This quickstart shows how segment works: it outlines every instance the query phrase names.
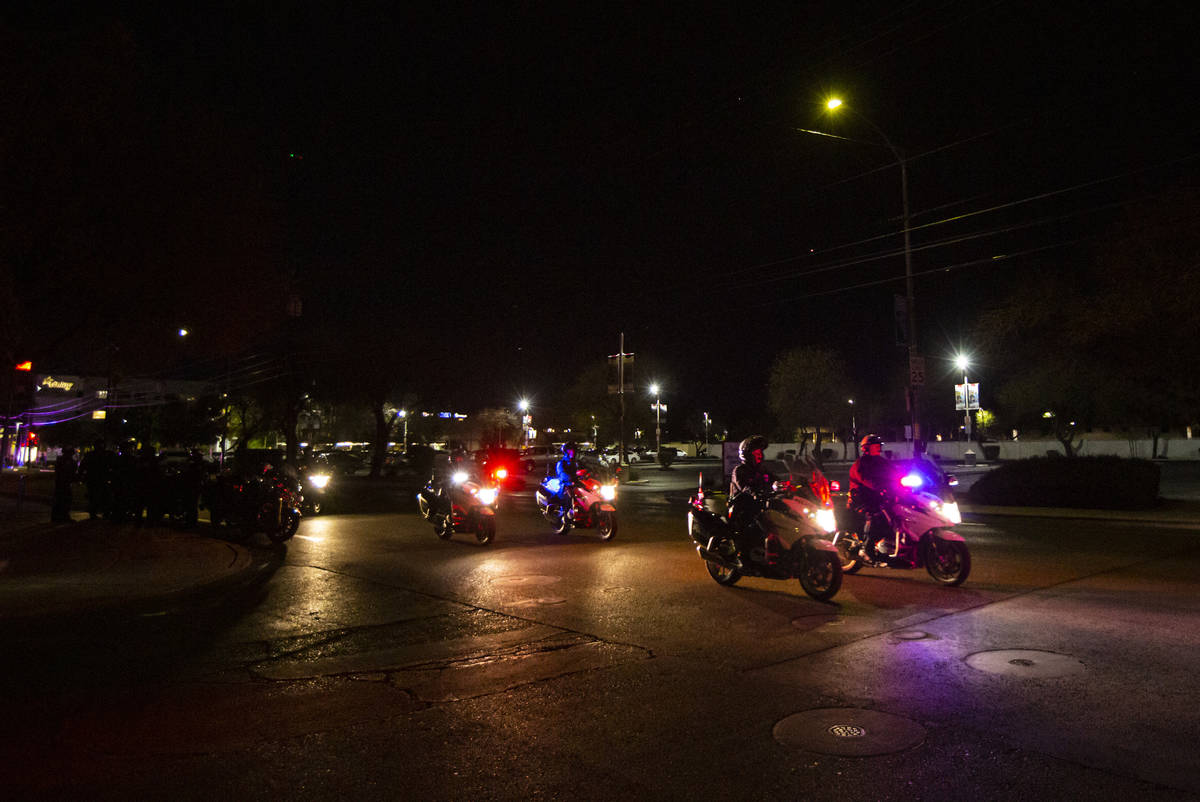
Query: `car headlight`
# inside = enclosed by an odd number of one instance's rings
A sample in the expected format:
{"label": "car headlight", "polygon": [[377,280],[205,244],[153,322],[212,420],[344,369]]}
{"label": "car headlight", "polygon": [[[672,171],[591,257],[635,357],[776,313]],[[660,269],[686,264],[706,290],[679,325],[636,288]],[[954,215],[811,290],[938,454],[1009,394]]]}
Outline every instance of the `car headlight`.
{"label": "car headlight", "polygon": [[600,494],[602,499],[608,501],[614,501],[616,494],[616,486],[612,484],[605,484],[600,487]]}
{"label": "car headlight", "polygon": [[313,474],[308,476],[308,480],[309,484],[318,489],[323,489],[330,483],[330,476],[326,474]]}
{"label": "car headlight", "polygon": [[827,533],[833,533],[836,529],[836,520],[834,510],[830,508],[822,508],[816,511],[816,523],[821,529]]}
{"label": "car headlight", "polygon": [[498,497],[498,490],[495,488],[486,487],[478,490],[475,497],[485,506],[489,506],[495,503]]}

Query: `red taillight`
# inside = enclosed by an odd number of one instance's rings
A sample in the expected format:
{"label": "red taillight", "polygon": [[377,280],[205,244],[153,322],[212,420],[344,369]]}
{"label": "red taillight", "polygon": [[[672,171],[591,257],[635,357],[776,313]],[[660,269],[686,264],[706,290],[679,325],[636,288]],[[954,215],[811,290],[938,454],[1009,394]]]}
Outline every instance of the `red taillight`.
{"label": "red taillight", "polygon": [[500,479],[504,479],[508,477],[508,472],[506,468],[500,467],[495,470],[494,473],[495,478]]}
{"label": "red taillight", "polygon": [[830,483],[831,488],[834,493],[840,491],[840,482],[836,480],[832,480]]}

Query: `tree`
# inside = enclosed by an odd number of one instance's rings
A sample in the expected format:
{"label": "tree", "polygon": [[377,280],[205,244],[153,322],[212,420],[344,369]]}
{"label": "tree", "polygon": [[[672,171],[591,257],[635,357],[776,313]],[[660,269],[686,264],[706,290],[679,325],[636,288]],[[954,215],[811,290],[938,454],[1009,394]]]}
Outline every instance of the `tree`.
{"label": "tree", "polygon": [[770,371],[768,386],[768,405],[782,427],[790,431],[815,431],[816,448],[818,454],[824,431],[834,432],[845,415],[849,384],[844,367],[838,354],[830,349],[801,346],[783,353],[775,361]]}

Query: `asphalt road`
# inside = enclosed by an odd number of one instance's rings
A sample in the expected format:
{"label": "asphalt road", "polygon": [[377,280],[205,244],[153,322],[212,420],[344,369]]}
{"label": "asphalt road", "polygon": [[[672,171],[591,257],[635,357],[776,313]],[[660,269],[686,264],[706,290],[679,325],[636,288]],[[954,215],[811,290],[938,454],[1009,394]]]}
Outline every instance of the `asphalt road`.
{"label": "asphalt road", "polygon": [[1199,799],[1200,687],[1194,677],[1200,645],[1200,530],[1138,523],[1011,518],[969,520],[959,529],[972,547],[973,574],[962,588],[940,588],[923,572],[869,570],[848,578],[832,603],[815,603],[794,583],[745,578],[735,589],[716,586],[688,541],[679,501],[691,479],[681,471],[672,483],[622,488],[618,537],[606,544],[587,531],[556,537],[536,515],[529,494],[505,499],[494,544],[483,547],[464,534],[441,542],[400,493],[393,512],[308,518],[284,551],[268,551],[279,563],[262,584],[205,609],[175,610],[110,627],[69,630],[9,647],[27,650],[26,670],[6,679],[10,704],[0,756],[12,797],[536,799],[852,799]]}

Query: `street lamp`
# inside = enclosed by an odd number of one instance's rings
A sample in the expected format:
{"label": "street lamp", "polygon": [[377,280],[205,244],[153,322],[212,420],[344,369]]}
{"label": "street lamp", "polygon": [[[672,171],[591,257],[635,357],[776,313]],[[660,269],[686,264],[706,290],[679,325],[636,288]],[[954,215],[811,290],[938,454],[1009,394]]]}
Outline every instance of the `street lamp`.
{"label": "street lamp", "polygon": [[707,455],[709,435],[710,419],[709,413],[704,412],[704,428],[705,432],[704,449],[705,455]]}
{"label": "street lamp", "polygon": [[407,456],[408,440],[408,420],[406,410],[402,409],[397,412],[397,414],[403,421],[403,453]]}
{"label": "street lamp", "polygon": [[967,371],[969,360],[966,355],[960,354],[955,357],[955,363],[958,369],[963,371],[964,426],[967,441],[971,441],[972,429],[972,420],[970,414],[970,388],[968,380]]}
{"label": "street lamp", "polygon": [[518,403],[518,408],[521,412],[522,428],[522,443],[523,447],[528,447],[528,434],[531,423],[531,416],[529,413],[530,405],[528,399],[520,399]]}
{"label": "street lamp", "polygon": [[848,399],[848,405],[850,405],[852,421],[851,432],[851,439],[854,440],[856,435],[856,420],[854,408],[854,399]]}
{"label": "street lamp", "polygon": [[660,393],[660,388],[658,384],[652,384],[649,389],[656,399],[654,406],[656,414],[656,453],[661,450],[661,416],[662,406],[659,395]]}
{"label": "street lamp", "polygon": [[[914,452],[920,439],[920,429],[918,409],[918,389],[923,383],[923,365],[917,346],[917,332],[915,314],[910,229],[910,216],[907,161],[904,155],[875,123],[859,112],[845,105],[840,98],[832,97],[826,101],[826,107],[831,113],[846,108],[867,124],[877,134],[892,153],[900,167],[905,267],[907,332],[909,359],[909,401]],[[805,132],[842,139],[849,138],[834,136],[823,132],[800,129]]]}

